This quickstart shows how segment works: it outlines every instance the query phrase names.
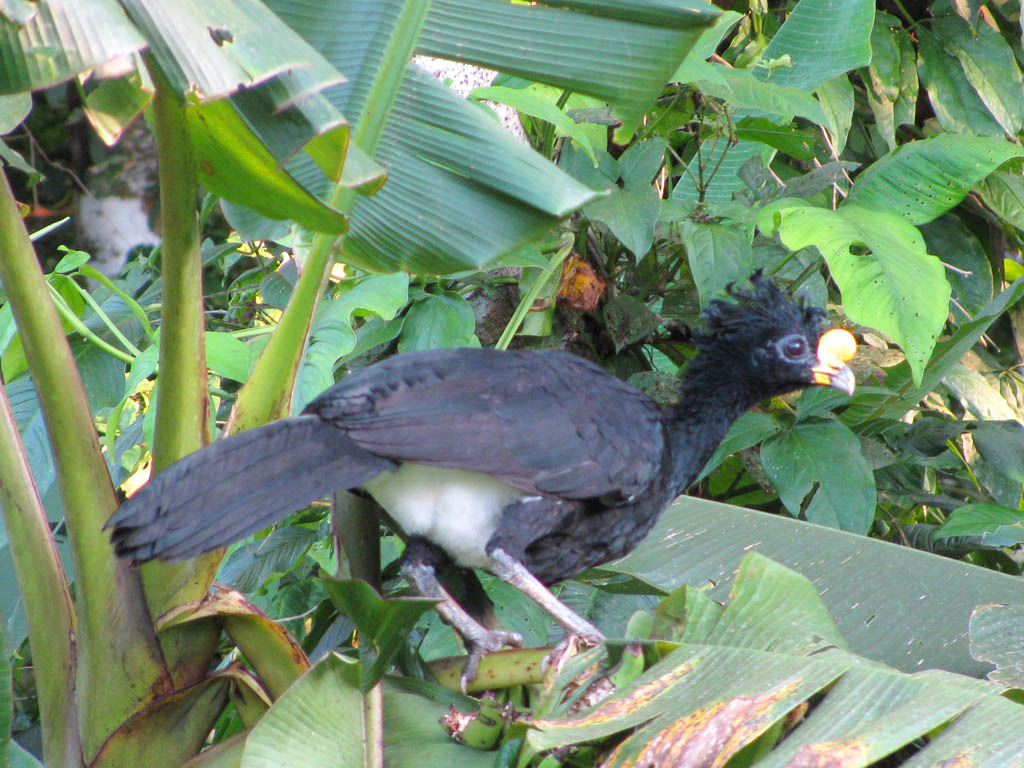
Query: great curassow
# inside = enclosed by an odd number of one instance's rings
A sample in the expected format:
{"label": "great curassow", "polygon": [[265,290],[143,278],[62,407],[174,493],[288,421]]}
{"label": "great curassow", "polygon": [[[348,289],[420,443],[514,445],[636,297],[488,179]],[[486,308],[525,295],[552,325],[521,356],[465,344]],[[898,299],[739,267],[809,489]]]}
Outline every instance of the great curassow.
{"label": "great curassow", "polygon": [[823,312],[795,303],[757,273],[749,293],[728,289],[734,301],[712,300],[704,313],[704,330],[694,336],[698,354],[689,362],[679,400],[665,408],[593,363],[560,351],[499,351],[488,349],[452,349],[397,355],[344,378],[308,404],[303,413],[213,443],[165,469],[125,502],[108,522],[117,553],[135,560],[184,559],[227,545],[261,529],[335,489],[361,489],[380,503],[408,543],[401,562],[402,572],[421,595],[439,598],[438,611],[467,640],[471,653],[462,681],[471,680],[482,654],[522,642],[516,634],[482,626],[451,598],[437,579],[436,569],[446,558],[457,567],[487,570],[531,596],[567,631],[598,642],[599,630],[565,606],[545,586],[629,553],[647,533],[665,507],[692,482],[738,416],[765,398],[822,383],[852,394],[855,382],[847,365],[856,345],[846,330],[819,331]]}

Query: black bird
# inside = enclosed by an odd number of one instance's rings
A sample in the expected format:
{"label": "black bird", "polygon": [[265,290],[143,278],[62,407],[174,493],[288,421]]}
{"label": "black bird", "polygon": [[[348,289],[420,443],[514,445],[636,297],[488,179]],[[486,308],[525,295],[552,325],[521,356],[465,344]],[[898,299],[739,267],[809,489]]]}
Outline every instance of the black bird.
{"label": "black bird", "polygon": [[846,363],[856,346],[849,332],[834,330],[821,336],[822,311],[793,302],[757,273],[750,293],[728,288],[733,301],[714,300],[704,312],[704,330],[694,336],[698,353],[689,363],[679,400],[665,408],[593,363],[560,351],[498,351],[490,349],[452,349],[397,355],[344,378],[308,404],[303,413],[213,443],[162,471],[121,506],[108,522],[117,553],[138,560],[188,558],[224,546],[264,528],[289,513],[338,488],[361,488],[381,504],[408,543],[400,567],[419,593],[440,599],[438,612],[466,638],[472,650],[463,680],[472,680],[480,655],[522,641],[516,634],[484,627],[453,601],[436,578],[435,568],[446,563],[489,571],[529,595],[570,632],[597,642],[602,633],[559,601],[545,586],[629,553],[648,532],[663,509],[693,481],[737,417],[756,402],[820,383],[852,393],[855,381]]}

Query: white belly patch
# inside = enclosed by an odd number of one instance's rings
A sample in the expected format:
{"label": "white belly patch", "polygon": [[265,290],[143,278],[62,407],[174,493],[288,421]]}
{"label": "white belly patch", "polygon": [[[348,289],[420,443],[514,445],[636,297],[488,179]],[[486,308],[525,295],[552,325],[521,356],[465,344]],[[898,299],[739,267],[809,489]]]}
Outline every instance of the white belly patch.
{"label": "white belly patch", "polygon": [[459,566],[490,569],[485,546],[496,529],[505,506],[527,494],[485,474],[406,463],[391,473],[382,473],[363,486],[401,528],[405,534],[422,536],[443,549]]}

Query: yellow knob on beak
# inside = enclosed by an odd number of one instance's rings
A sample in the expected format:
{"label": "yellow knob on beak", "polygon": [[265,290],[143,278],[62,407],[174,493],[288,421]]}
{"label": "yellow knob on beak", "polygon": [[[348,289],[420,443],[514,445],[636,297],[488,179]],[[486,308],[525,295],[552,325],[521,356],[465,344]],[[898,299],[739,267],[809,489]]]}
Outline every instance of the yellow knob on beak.
{"label": "yellow knob on beak", "polygon": [[847,364],[856,354],[857,343],[851,332],[841,328],[833,328],[824,333],[819,340],[817,352],[818,364],[813,370],[815,384],[831,386],[851,396],[855,389],[855,381],[853,373]]}

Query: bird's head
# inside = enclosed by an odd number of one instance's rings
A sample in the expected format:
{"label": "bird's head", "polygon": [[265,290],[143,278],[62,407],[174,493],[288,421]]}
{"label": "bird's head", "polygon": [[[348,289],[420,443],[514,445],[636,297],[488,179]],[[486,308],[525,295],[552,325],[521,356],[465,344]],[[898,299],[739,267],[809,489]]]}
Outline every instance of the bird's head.
{"label": "bird's head", "polygon": [[758,271],[751,278],[752,291],[740,291],[731,284],[726,291],[735,302],[718,299],[711,301],[704,311],[704,329],[695,335],[695,341],[704,363],[701,367],[705,372],[714,371],[749,390],[750,402],[819,384],[833,387],[849,394],[853,393],[855,385],[853,373],[846,364],[856,352],[856,343],[849,331],[834,329],[821,333],[825,312],[786,295]]}

